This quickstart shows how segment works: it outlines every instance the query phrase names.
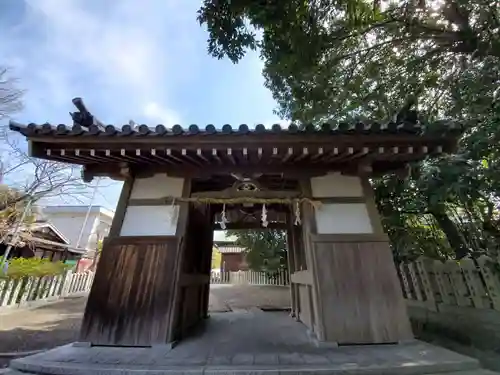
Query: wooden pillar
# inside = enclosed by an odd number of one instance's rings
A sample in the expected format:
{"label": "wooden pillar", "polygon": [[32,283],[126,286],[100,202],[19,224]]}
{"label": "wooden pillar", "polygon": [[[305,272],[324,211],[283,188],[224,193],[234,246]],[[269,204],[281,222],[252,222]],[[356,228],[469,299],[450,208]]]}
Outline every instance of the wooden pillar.
{"label": "wooden pillar", "polygon": [[[286,217],[287,225],[287,249],[288,271],[289,275],[291,275],[296,271],[295,250],[296,243],[294,236],[294,228],[292,214],[293,213],[289,212]],[[291,309],[290,314],[293,318],[297,316],[296,312],[297,308],[297,301],[296,292],[297,286],[290,281],[290,286],[289,284],[290,291]]]}
{"label": "wooden pillar", "polygon": [[209,307],[210,285],[210,280],[212,268],[213,237],[213,232],[214,212],[211,206],[209,209],[206,227],[204,231],[205,236],[204,243],[205,267],[206,272],[203,272],[207,278],[204,279],[205,282],[202,287],[203,289],[202,314],[202,318],[205,319],[209,317]]}
{"label": "wooden pillar", "polygon": [[405,306],[387,236],[383,232],[369,183],[366,178],[331,174],[311,179],[311,193],[314,199],[322,201],[322,206],[314,211],[314,224],[309,236],[314,286],[316,291],[319,323],[317,335],[320,340],[340,344],[368,344],[395,343],[412,339],[412,334]]}
{"label": "wooden pillar", "polygon": [[182,249],[182,253],[180,257],[180,280],[176,305],[175,321],[174,325],[177,333],[177,337],[185,337],[193,327],[197,325],[200,321],[208,316],[208,305],[210,274],[211,255],[213,234],[210,207],[191,205],[188,210],[187,227],[187,233],[192,233],[186,237]]}
{"label": "wooden pillar", "polygon": [[178,299],[179,263],[187,215],[188,204],[165,200],[165,197],[179,197],[189,195],[190,187],[189,181],[178,178],[171,178],[164,174],[158,174],[148,178],[131,178],[125,181],[110,232],[109,237],[105,239],[101,257],[86,307],[80,335],[80,341],[96,345],[139,346],[166,345],[175,339],[175,303]]}

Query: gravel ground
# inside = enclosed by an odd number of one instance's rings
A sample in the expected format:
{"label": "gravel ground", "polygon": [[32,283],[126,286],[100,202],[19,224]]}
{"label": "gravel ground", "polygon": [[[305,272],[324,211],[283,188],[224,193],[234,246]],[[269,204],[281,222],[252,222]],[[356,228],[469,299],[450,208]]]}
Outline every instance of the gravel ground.
{"label": "gravel ground", "polygon": [[[76,341],[86,301],[86,298],[69,298],[44,306],[29,310],[21,309],[0,315],[0,353],[26,351],[46,349]],[[266,307],[285,308],[289,307],[289,289],[285,287],[274,286],[222,285],[212,285],[209,306],[209,310],[213,312],[220,312],[253,307]],[[6,367],[10,359],[0,357],[0,368]]]}

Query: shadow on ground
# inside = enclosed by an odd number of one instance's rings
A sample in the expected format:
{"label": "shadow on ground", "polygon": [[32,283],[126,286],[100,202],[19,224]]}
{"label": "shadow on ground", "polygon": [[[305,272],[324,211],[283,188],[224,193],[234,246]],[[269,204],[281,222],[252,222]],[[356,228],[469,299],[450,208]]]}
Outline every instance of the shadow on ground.
{"label": "shadow on ground", "polygon": [[[45,349],[65,344],[69,342],[75,341],[80,326],[85,304],[85,298],[66,299],[30,310],[25,309],[13,310],[0,315],[0,353],[13,352],[20,352]],[[11,359],[0,356],[0,367],[5,367]]]}
{"label": "shadow on ground", "polygon": [[[0,315],[0,353],[20,352],[47,349],[66,344],[77,340],[79,330],[87,298],[81,297],[79,298],[69,298],[30,310],[25,309],[13,310]],[[213,285],[211,289],[209,304],[209,312],[226,312],[239,309],[246,309],[254,307],[288,308],[290,304],[290,295],[288,287],[270,286],[228,285]],[[0,368],[8,365],[10,358],[0,357]]]}

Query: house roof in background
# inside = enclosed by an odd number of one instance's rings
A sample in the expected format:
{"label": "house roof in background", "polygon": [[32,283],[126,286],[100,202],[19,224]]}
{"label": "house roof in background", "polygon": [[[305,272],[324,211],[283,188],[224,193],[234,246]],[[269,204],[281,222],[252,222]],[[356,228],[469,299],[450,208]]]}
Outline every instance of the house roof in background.
{"label": "house roof in background", "polygon": [[70,244],[70,241],[65,237],[63,233],[59,231],[55,225],[49,222],[38,222],[40,223],[36,223],[26,226],[22,227],[21,230],[25,231],[29,231],[33,232],[37,231],[42,230],[45,228],[47,228],[55,233],[57,237],[59,237],[64,244]]}
{"label": "house roof in background", "polygon": [[[59,206],[46,206],[42,208],[43,213],[53,214],[56,213],[72,213],[81,214],[85,215],[89,208],[89,206],[83,205],[63,205]],[[92,206],[90,209],[91,213],[98,213],[113,219],[114,211],[105,208],[101,206]]]}
{"label": "house roof in background", "polygon": [[[36,243],[37,243],[43,247],[48,245],[55,249],[64,250],[65,248],[69,251],[78,254],[82,254],[86,251],[82,249],[77,249],[71,246],[70,247],[70,242],[52,223],[48,222],[39,222],[35,223],[21,227],[20,239]],[[56,242],[43,238],[37,237],[36,232],[45,229],[43,228],[47,228],[50,230],[59,238],[61,242]]]}

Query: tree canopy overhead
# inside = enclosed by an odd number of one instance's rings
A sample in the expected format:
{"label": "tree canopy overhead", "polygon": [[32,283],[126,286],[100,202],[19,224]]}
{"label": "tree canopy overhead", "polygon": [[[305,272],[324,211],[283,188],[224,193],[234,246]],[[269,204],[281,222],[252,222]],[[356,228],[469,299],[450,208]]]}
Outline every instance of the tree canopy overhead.
{"label": "tree canopy overhead", "polygon": [[265,83],[278,103],[277,111],[280,116],[293,121],[314,123],[356,120],[387,121],[400,119],[412,109],[417,110],[418,120],[429,126],[437,120],[446,119],[464,124],[466,129],[457,154],[427,160],[412,166],[409,176],[402,180],[391,174],[373,181],[378,205],[396,257],[402,259],[425,254],[439,258],[498,253],[500,240],[499,196],[500,197],[500,10],[497,0],[331,0],[301,1],[205,0],[198,13],[198,21],[208,29],[208,52],[216,58],[227,58],[236,63],[250,50],[258,50],[264,62]]}
{"label": "tree canopy overhead", "polygon": [[226,57],[235,62],[239,61],[248,49],[259,49],[265,64],[264,75],[268,86],[279,104],[280,113],[289,119],[307,121],[341,119],[360,116],[387,118],[394,115],[407,105],[415,103],[430,117],[454,116],[462,118],[468,114],[462,110],[464,94],[457,85],[458,81],[482,83],[481,94],[491,96],[498,85],[500,49],[500,8],[495,0],[392,1],[370,0],[291,1],[205,0],[198,14],[198,19],[209,31],[208,52],[218,58]]}

